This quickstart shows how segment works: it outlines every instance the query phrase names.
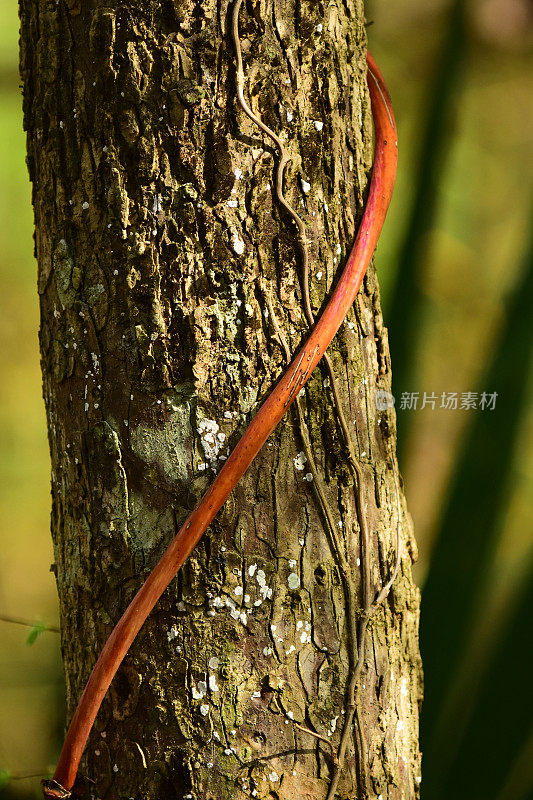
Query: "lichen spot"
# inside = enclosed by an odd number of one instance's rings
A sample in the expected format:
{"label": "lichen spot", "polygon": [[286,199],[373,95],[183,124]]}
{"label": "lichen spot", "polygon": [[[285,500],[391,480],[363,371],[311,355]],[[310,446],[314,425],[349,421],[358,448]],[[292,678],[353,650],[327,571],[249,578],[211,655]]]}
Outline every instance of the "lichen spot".
{"label": "lichen spot", "polygon": [[295,469],[299,471],[303,471],[305,463],[307,462],[307,458],[303,450],[297,454],[297,456],[293,460]]}
{"label": "lichen spot", "polygon": [[300,585],[300,581],[299,576],[295,573],[291,573],[288,578],[288,585],[290,589],[294,590],[298,589]]}
{"label": "lichen spot", "polygon": [[302,179],[301,182],[302,190],[304,194],[308,194],[311,188],[311,185],[306,180]]}
{"label": "lichen spot", "polygon": [[178,630],[177,628],[174,624],[167,633],[167,637],[169,642],[170,642],[178,636]]}
{"label": "lichen spot", "polygon": [[315,129],[319,132],[322,131],[323,127],[323,122],[318,120],[316,120],[315,122],[314,120],[314,125]]}
{"label": "lichen spot", "polygon": [[237,234],[233,234],[232,239],[232,248],[237,255],[243,255],[245,247],[244,242]]}

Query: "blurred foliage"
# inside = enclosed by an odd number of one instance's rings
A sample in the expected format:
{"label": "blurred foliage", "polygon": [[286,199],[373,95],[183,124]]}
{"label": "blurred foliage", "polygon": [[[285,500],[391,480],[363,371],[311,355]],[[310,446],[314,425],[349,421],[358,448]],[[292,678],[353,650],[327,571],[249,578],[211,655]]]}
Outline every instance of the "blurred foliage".
{"label": "blurred foliage", "polygon": [[[420,319],[423,312],[425,300],[418,277],[424,268],[427,254],[428,233],[432,230],[440,199],[439,189],[452,143],[450,130],[461,100],[460,88],[468,42],[466,31],[466,0],[453,0],[434,77],[428,87],[422,141],[417,159],[417,176],[412,188],[412,197],[403,237],[397,259],[396,280],[388,305],[387,324],[389,329],[391,360],[394,366],[393,389],[399,397],[403,391],[408,391],[416,373],[416,366],[412,354],[420,334]],[[408,433],[409,415],[398,415],[398,452],[401,457]]]}
{"label": "blurred foliage", "polygon": [[[473,418],[458,455],[424,586],[421,643],[426,674],[422,724],[425,759],[426,798],[445,798],[450,793],[446,781],[450,776],[453,759],[463,741],[462,732],[468,714],[479,714],[479,699],[475,701],[480,668],[487,666],[467,662],[472,640],[472,632],[483,609],[483,596],[491,587],[487,580],[509,503],[516,450],[520,445],[519,433],[528,395],[533,343],[530,312],[533,307],[533,240],[531,250],[523,272],[507,304],[506,319],[483,380],[498,396],[494,411],[479,410]],[[525,657],[520,646],[525,629],[511,645],[508,660]],[[500,749],[498,761],[502,773],[492,783],[493,790],[502,785],[507,767]],[[500,674],[499,696],[507,696],[508,671],[506,667]],[[460,788],[454,791],[454,797],[472,797],[464,788],[469,785],[466,775],[461,775]],[[520,718],[527,705],[523,700],[515,705]],[[507,735],[511,739],[517,732],[508,730]],[[533,573],[527,578],[533,583]]]}
{"label": "blurred foliage", "polygon": [[[523,254],[533,197],[532,173],[524,168],[533,136],[529,106],[519,100],[531,95],[533,73],[531,58],[533,16],[527,3],[513,4],[521,24],[509,29],[504,16],[513,9],[500,3],[451,1],[440,12],[439,34],[430,70],[425,74],[418,128],[408,145],[412,175],[392,258],[397,257],[397,272],[387,285],[385,320],[390,328],[394,388],[398,399],[402,392],[428,393],[482,391],[498,393],[495,410],[455,411],[429,407],[415,412],[398,409],[401,464],[406,478],[407,496],[424,559],[418,578],[423,582],[421,644],[425,673],[425,699],[422,709],[423,799],[532,797],[533,770],[526,760],[532,753],[532,692],[527,683],[530,630],[526,606],[533,590],[531,508],[533,481],[530,441],[533,280],[533,251]],[[394,27],[394,42],[417,35],[411,19],[408,32]],[[412,487],[427,497],[423,504],[412,503]],[[523,514],[513,512],[519,494]],[[419,6],[419,23],[429,13]]]}
{"label": "blurred foliage", "polygon": [[[37,333],[39,317],[33,254],[33,226],[29,184],[27,176],[17,61],[18,34],[17,3],[0,1],[0,445],[0,517],[2,550],[0,562],[0,615],[57,621],[57,604],[54,579],[49,570],[52,554],[49,526],[50,512],[49,461],[41,386]],[[62,678],[57,635],[41,635],[30,649],[26,644],[29,629],[0,620],[0,767],[17,777],[2,791],[2,797],[18,799],[38,797],[39,780],[20,777],[45,769],[54,761],[58,727],[64,717]]]}
{"label": "blurred foliage", "polygon": [[[533,516],[533,419],[531,400],[531,327],[533,251],[528,253],[532,198],[531,151],[533,143],[533,12],[530,0],[404,0],[397,4],[367,0],[370,46],[388,81],[398,118],[400,162],[395,196],[377,256],[386,321],[390,326],[395,392],[432,392],[498,391],[495,412],[433,410],[397,411],[401,439],[402,469],[420,550],[418,578],[423,588],[421,642],[426,668],[426,694],[422,730],[424,800],[467,797],[471,800],[533,800],[533,694],[529,686],[530,622],[533,592],[531,520]],[[0,431],[0,514],[3,548],[0,563],[0,614],[52,620],[58,618],[55,585],[47,567],[52,559],[49,531],[49,466],[38,357],[38,304],[32,248],[32,219],[18,84],[16,3],[0,2]],[[40,796],[38,779],[23,775],[45,774],[57,757],[64,705],[57,635],[40,636],[41,624],[29,631],[35,646],[26,647],[27,630],[0,621],[0,782],[1,798],[21,800]]]}

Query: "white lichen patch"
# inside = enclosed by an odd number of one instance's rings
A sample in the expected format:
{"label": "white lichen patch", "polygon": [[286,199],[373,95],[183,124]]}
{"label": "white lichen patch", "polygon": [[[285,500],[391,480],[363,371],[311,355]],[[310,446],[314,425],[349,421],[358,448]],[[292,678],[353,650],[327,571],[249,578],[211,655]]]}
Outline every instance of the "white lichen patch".
{"label": "white lichen patch", "polygon": [[289,123],[293,121],[293,112],[289,110],[286,114],[286,118]]}
{"label": "white lichen patch", "polygon": [[311,472],[307,472],[303,479],[308,482],[312,482],[313,480],[313,476]]}
{"label": "white lichen patch", "polygon": [[206,704],[202,704],[200,707],[200,712],[202,716],[206,716],[209,712],[209,706]]}
{"label": "white lichen patch", "polygon": [[300,587],[300,580],[299,576],[295,573],[293,571],[288,577],[288,585],[291,590],[294,590]]}
{"label": "white lichen patch", "polygon": [[295,468],[299,471],[303,471],[305,463],[307,462],[307,458],[304,452],[302,451],[297,454],[297,455],[293,460]]}
{"label": "white lichen patch", "polygon": [[302,190],[304,194],[308,194],[311,188],[311,185],[307,181],[302,178],[301,181]]}
{"label": "white lichen patch", "polygon": [[197,431],[200,436],[201,443],[205,456],[213,467],[216,462],[222,447],[222,445],[225,440],[225,435],[221,432],[218,424],[215,420],[203,419],[198,426]]}
{"label": "white lichen patch", "polygon": [[205,681],[199,681],[197,686],[193,686],[191,690],[193,699],[200,700],[204,698],[207,692],[207,685]]}
{"label": "white lichen patch", "polygon": [[243,255],[245,248],[244,242],[237,234],[233,234],[231,242],[232,242],[232,248],[234,252],[238,255]]}
{"label": "white lichen patch", "polygon": [[315,129],[319,132],[322,131],[323,127],[323,122],[319,120],[315,120],[317,121],[314,121],[314,125]]}
{"label": "white lichen patch", "polygon": [[169,642],[170,642],[178,636],[178,630],[177,628],[174,624],[167,633],[167,637]]}

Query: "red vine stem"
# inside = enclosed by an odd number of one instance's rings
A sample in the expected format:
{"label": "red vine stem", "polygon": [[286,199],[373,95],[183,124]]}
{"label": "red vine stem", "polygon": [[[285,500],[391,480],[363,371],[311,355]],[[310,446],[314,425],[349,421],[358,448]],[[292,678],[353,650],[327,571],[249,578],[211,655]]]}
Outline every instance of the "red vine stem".
{"label": "red vine stem", "polygon": [[368,196],[362,219],[353,247],[335,290],[304,345],[297,353],[282,378],[261,406],[231,454],[196,508],[188,517],[153,570],[135,596],[110,635],[94,667],[70,724],[53,779],[42,782],[44,798],[70,798],[86,742],[103,699],[116,672],[137,634],[160,597],[186,560],[246,470],[309,378],[342,323],[356,296],[377,243],[390,201],[395,180],[397,159],[397,137],[391,103],[385,83],[372,56],[367,53],[367,78],[373,113],[375,137],[374,162]]}

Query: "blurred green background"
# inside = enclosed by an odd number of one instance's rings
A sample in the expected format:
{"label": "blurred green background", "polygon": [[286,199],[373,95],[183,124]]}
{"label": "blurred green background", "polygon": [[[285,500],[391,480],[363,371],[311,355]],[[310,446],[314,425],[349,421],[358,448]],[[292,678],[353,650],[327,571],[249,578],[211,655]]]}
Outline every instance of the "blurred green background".
{"label": "blurred green background", "polygon": [[[389,83],[398,119],[400,160],[396,192],[377,257],[385,314],[392,350],[401,465],[420,552],[416,577],[423,591],[421,643],[425,663],[426,697],[422,718],[423,777],[422,795],[425,800],[525,800],[533,798],[533,692],[531,688],[533,589],[533,441],[531,323],[533,312],[532,155],[533,147],[533,7],[531,0],[407,1],[395,3],[367,1],[369,44]],[[18,26],[16,2],[0,0],[0,519],[2,548],[0,562],[0,616],[57,625],[57,608],[49,531],[49,468],[37,340],[38,315],[29,184],[27,178],[17,62]],[[32,628],[0,620],[0,766],[11,774],[0,794],[12,800],[39,797],[38,779],[55,760],[61,734],[63,694],[57,633],[42,632],[30,647],[25,641]],[[498,392],[494,411],[439,409],[442,392]],[[417,410],[401,410],[401,393],[421,393]],[[436,407],[421,408],[424,393],[437,395]]]}

